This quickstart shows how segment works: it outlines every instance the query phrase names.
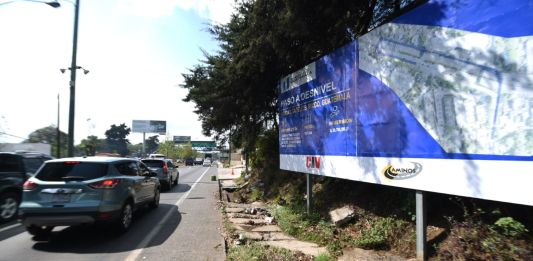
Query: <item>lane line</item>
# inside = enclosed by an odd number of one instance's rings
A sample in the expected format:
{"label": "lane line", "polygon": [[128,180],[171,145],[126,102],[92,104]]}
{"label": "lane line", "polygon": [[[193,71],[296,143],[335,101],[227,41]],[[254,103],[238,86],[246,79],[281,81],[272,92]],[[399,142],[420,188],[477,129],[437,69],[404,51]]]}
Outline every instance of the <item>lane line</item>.
{"label": "lane line", "polygon": [[[153,239],[159,232],[163,226],[163,224],[167,222],[171,215],[172,208],[167,211],[165,215],[156,226],[144,239],[144,240],[139,243],[134,251],[130,252],[130,254],[126,257],[126,261],[135,261],[144,249]],[[209,170],[211,168],[207,168],[201,175],[194,183],[191,187],[190,190],[183,194],[180,198],[174,205],[179,207],[179,206],[188,196],[203,177]]]}
{"label": "lane line", "polygon": [[10,229],[14,228],[18,226],[22,226],[21,227],[23,226],[19,223],[16,223],[11,225],[0,229],[0,233],[4,231],[6,231]]}

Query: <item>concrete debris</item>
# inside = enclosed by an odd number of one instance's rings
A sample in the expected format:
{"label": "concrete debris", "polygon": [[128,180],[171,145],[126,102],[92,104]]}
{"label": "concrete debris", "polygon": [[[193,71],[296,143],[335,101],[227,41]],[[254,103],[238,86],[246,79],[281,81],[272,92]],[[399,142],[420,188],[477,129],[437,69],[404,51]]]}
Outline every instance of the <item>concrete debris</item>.
{"label": "concrete debris", "polygon": [[379,253],[375,251],[371,250],[367,250],[356,248],[352,248],[354,249],[344,250],[342,256],[337,259],[340,261],[377,261],[375,260],[384,261],[406,261],[406,259],[402,257],[390,254]]}
{"label": "concrete debris", "polygon": [[266,226],[261,226],[252,228],[251,231],[254,232],[261,232],[265,233],[272,232],[280,232],[282,231],[278,226],[274,225],[264,225]]}
{"label": "concrete debris", "polygon": [[245,209],[243,208],[227,208],[225,209],[226,213],[241,213],[245,211]]}
{"label": "concrete debris", "polygon": [[244,232],[244,234],[245,238],[250,240],[259,241],[263,240],[263,236],[260,233],[256,232]]}
{"label": "concrete debris", "polygon": [[263,244],[287,249],[294,251],[299,251],[307,255],[316,256],[321,255],[319,254],[327,253],[327,251],[325,247],[319,247],[315,244],[313,243],[296,240],[282,240],[278,241],[263,241],[259,243]]}
{"label": "concrete debris", "polygon": [[346,223],[351,220],[355,217],[355,212],[353,208],[349,206],[346,206],[341,208],[335,209],[329,212],[330,217],[332,221],[336,226],[340,226]]}
{"label": "concrete debris", "polygon": [[240,213],[227,213],[229,218],[240,218],[257,219],[263,219],[263,216],[259,215],[255,215]]}
{"label": "concrete debris", "polygon": [[430,242],[434,240],[437,240],[443,236],[445,236],[446,230],[445,228],[441,228],[433,226],[428,226],[427,229],[427,241]]}
{"label": "concrete debris", "polygon": [[274,217],[265,217],[265,221],[269,224],[273,224],[275,221]]}

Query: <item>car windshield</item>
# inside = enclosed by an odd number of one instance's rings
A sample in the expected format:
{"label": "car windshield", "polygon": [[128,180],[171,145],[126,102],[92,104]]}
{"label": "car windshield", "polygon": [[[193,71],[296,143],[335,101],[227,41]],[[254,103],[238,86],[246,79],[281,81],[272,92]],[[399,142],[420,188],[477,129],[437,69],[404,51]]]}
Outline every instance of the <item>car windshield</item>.
{"label": "car windshield", "polygon": [[164,162],[160,160],[143,160],[142,162],[147,166],[151,168],[163,168]]}
{"label": "car windshield", "polygon": [[107,164],[103,163],[87,162],[67,162],[60,162],[46,163],[43,167],[35,176],[38,179],[44,181],[64,181],[71,177],[75,177],[81,180],[89,180],[101,177],[106,175],[107,171]]}
{"label": "car windshield", "polygon": [[26,172],[35,173],[43,163],[43,162],[41,159],[37,158],[24,158],[23,160],[26,168]]}

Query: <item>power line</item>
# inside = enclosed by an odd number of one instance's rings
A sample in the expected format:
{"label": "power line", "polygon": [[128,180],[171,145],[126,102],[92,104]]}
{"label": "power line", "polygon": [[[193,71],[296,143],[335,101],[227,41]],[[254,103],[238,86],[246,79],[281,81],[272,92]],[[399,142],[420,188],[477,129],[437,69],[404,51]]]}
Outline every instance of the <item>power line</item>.
{"label": "power line", "polygon": [[18,136],[14,135],[4,132],[0,131],[0,135],[1,134],[17,138],[25,140],[27,138],[25,138]]}

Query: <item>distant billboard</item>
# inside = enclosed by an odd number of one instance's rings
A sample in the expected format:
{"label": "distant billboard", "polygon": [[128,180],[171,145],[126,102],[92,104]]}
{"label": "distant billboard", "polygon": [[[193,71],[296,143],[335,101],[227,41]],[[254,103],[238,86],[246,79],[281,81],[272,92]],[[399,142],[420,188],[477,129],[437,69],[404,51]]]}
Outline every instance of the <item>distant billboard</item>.
{"label": "distant billboard", "polygon": [[192,141],[192,147],[195,148],[215,148],[216,146],[216,142],[214,141]]}
{"label": "distant billboard", "polygon": [[355,41],[319,59],[300,70],[282,79],[279,84],[280,162],[281,169],[400,187],[529,205],[533,206],[533,175],[529,171],[533,166],[533,67],[531,56],[533,52],[533,8],[529,1],[513,0],[502,1],[463,0],[455,1],[436,0],[430,1],[360,37]]}
{"label": "distant billboard", "polygon": [[132,127],[132,132],[143,133],[151,133],[166,134],[166,121],[144,120],[133,120]]}
{"label": "distant billboard", "polygon": [[173,140],[175,144],[185,144],[191,142],[191,136],[173,136]]}

